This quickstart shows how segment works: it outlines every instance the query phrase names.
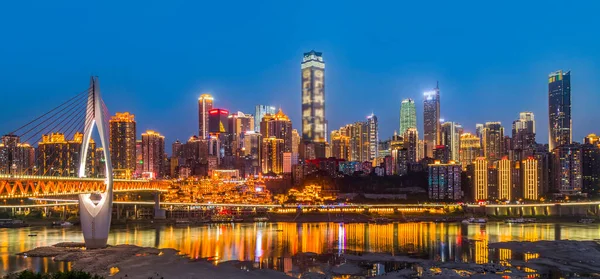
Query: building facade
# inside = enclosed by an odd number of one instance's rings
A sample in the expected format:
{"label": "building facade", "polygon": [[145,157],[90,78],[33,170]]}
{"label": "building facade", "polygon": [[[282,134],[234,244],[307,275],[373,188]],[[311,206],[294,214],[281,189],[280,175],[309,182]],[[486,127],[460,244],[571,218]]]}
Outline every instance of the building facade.
{"label": "building facade", "polygon": [[425,97],[424,104],[424,119],[423,117],[424,126],[423,133],[424,131],[425,152],[425,156],[431,158],[433,157],[433,150],[436,146],[440,144],[441,140],[441,136],[440,111],[440,95],[439,84],[435,89],[424,93]]}
{"label": "building facade", "polygon": [[462,169],[461,165],[456,163],[444,164],[435,163],[430,165],[428,174],[429,176],[429,191],[428,189],[429,198],[433,200],[460,200],[463,198],[463,194],[461,184],[461,177]]}
{"label": "building facade", "polygon": [[473,164],[476,158],[481,157],[481,147],[480,138],[473,134],[469,133],[463,133],[460,137],[460,153],[459,157],[460,157],[459,161],[462,163],[463,169],[467,169],[467,165]]}
{"label": "building facade", "polygon": [[412,128],[417,128],[416,108],[415,103],[413,99],[405,99],[401,102],[400,115],[400,125],[398,134],[403,135],[407,129]]}
{"label": "building facade", "polygon": [[[324,75],[325,65],[321,52],[311,51],[304,54],[301,65],[302,103],[302,140],[315,143],[322,143],[326,141],[327,133],[326,129],[327,123],[325,116],[325,79]],[[316,157],[325,157],[319,154]]]}
{"label": "building facade", "polygon": [[263,118],[266,114],[274,114],[277,112],[275,107],[274,106],[262,105],[258,105],[255,107],[254,122],[254,131],[259,132],[260,130],[260,124]]}
{"label": "building facade", "polygon": [[488,161],[489,164],[492,164],[496,161],[501,159],[504,155],[504,129],[500,122],[486,122],[483,131],[483,143],[484,155]]}
{"label": "building facade", "polygon": [[136,170],[136,123],[134,117],[134,115],[127,112],[121,113],[117,113],[109,120],[109,135],[111,160],[113,165],[113,170],[117,178],[130,178]]}
{"label": "building facade", "polygon": [[562,145],[570,144],[572,141],[572,129],[571,106],[571,92],[570,71],[564,72],[560,70],[549,74],[548,95],[549,127],[549,150],[551,151]]}
{"label": "building facade", "polygon": [[213,97],[208,94],[202,94],[198,100],[198,110],[199,114],[198,121],[199,119],[198,132],[199,130],[198,136],[202,139],[207,139],[209,135],[209,112],[213,107]]}
{"label": "building facade", "polygon": [[142,134],[142,141],[141,145],[142,153],[142,176],[148,178],[160,178],[164,177],[166,173],[165,156],[165,147],[164,136],[157,132],[149,130]]}

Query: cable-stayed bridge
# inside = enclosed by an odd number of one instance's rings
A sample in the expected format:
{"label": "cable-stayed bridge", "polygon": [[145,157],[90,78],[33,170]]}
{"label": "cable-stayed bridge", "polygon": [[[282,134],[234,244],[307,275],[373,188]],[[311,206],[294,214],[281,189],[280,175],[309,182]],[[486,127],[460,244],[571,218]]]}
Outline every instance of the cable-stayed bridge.
{"label": "cable-stayed bridge", "polygon": [[[0,199],[41,197],[67,195],[77,195],[82,229],[87,248],[105,248],[110,226],[114,191],[167,191],[170,181],[150,180],[114,179],[109,140],[109,115],[107,107],[101,97],[98,78],[92,77],[88,88],[76,94],[71,98],[3,136],[0,145]],[[94,131],[98,131],[95,138],[99,139],[98,144],[94,140]]]}

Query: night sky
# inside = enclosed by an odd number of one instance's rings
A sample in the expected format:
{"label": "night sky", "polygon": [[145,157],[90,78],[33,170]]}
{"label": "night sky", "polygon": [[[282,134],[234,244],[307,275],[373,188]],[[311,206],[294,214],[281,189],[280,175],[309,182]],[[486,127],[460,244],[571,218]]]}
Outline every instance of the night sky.
{"label": "night sky", "polygon": [[600,133],[597,111],[600,103],[600,1],[388,1],[279,1],[6,1],[0,4],[0,86],[0,133],[7,133],[87,88],[90,75],[99,75],[104,99],[111,113],[125,111],[135,114],[139,134],[147,129],[154,129],[165,135],[167,150],[175,139],[185,140],[197,131],[197,98],[203,92],[215,96],[215,106],[253,114],[255,104],[267,104],[279,107],[292,118],[294,128],[300,129],[300,64],[303,52],[314,50],[323,52],[326,68],[326,113],[331,131],[347,123],[363,120],[373,111],[380,119],[380,139],[388,138],[398,129],[400,101],[405,98],[414,98],[417,104],[418,128],[422,136],[423,92],[432,88],[439,80],[441,91],[441,114],[444,119],[461,123],[466,131],[474,132],[476,122],[501,121],[509,135],[512,122],[521,111],[534,111],[536,119],[537,141],[548,142],[547,75],[557,69],[572,70],[573,140],[580,141],[588,133]]}

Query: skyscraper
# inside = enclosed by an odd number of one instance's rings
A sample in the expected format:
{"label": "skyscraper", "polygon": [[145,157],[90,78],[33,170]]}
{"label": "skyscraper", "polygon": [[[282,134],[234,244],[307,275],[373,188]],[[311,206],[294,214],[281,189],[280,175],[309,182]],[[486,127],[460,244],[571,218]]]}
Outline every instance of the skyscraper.
{"label": "skyscraper", "polygon": [[502,200],[506,200],[510,201],[512,197],[512,180],[511,182],[512,174],[512,170],[511,166],[512,162],[505,156],[500,160],[496,162],[497,166],[498,174],[498,198]]}
{"label": "skyscraper", "polygon": [[164,176],[166,168],[164,164],[165,162],[165,149],[164,136],[157,132],[149,130],[142,134],[142,146],[141,144],[142,152],[142,175],[151,178],[160,178]]}
{"label": "skyscraper", "polygon": [[283,171],[283,156],[284,140],[273,137],[267,138],[265,137],[262,144],[262,157],[261,155],[262,163],[262,170],[265,174],[271,172],[277,174],[281,174]]}
{"label": "skyscraper", "polygon": [[490,164],[492,164],[496,161],[502,158],[504,154],[504,129],[500,122],[486,122],[483,131],[483,141],[484,155]]}
{"label": "skyscraper", "polygon": [[401,102],[400,115],[400,129],[398,134],[403,135],[405,131],[409,128],[416,128],[416,109],[414,100],[410,99],[405,99]]}
{"label": "skyscraper", "polygon": [[486,200],[488,199],[488,163],[485,157],[479,157],[475,160],[474,167],[474,180],[473,189],[474,193],[473,198],[474,196],[475,201]]}
{"label": "skyscraper", "polygon": [[476,158],[481,156],[481,149],[480,140],[477,136],[470,133],[463,133],[460,137],[460,161],[464,170],[466,170],[468,165],[472,165]]}
{"label": "skyscraper", "polygon": [[522,161],[522,170],[523,174],[522,176],[523,194],[523,198],[527,200],[537,200],[539,196],[538,181],[538,160],[532,157],[530,157]]}
{"label": "skyscraper", "polygon": [[[324,75],[325,65],[321,52],[317,52],[313,50],[304,54],[301,66],[302,100],[302,140],[317,143],[324,143],[326,139],[325,96],[325,80]],[[318,157],[324,157],[319,154],[315,155]]]}
{"label": "skyscraper", "polygon": [[549,113],[549,149],[551,152],[555,148],[562,145],[569,144],[572,142],[572,130],[571,107],[571,93],[570,70],[564,73],[560,70],[549,74],[549,83],[548,87],[549,91],[548,105]]}
{"label": "skyscraper", "polygon": [[379,152],[378,145],[379,141],[378,132],[378,122],[377,117],[373,114],[367,117],[366,126],[367,124],[368,150],[368,160],[375,161],[378,157]]}
{"label": "skyscraper", "polygon": [[198,135],[200,139],[207,139],[209,135],[209,112],[213,107],[213,97],[208,94],[203,94],[198,98],[199,124],[199,133]]}
{"label": "skyscraper", "polygon": [[553,151],[553,170],[554,186],[556,190],[563,194],[574,194],[580,192],[583,186],[582,173],[582,152],[580,144],[565,144],[555,148]]}
{"label": "skyscraper", "polygon": [[135,170],[136,164],[136,123],[134,119],[134,115],[127,112],[121,113],[116,113],[110,120],[109,125],[110,151],[113,168],[116,177],[121,178],[130,178]]}
{"label": "skyscraper", "polygon": [[262,119],[260,126],[260,132],[265,139],[272,137],[283,140],[284,147],[282,152],[292,152],[292,123],[288,116],[280,110],[275,114],[266,114]]}
{"label": "skyscraper", "polygon": [[461,177],[462,169],[461,165],[456,163],[444,164],[440,164],[438,162],[429,165],[428,180],[428,194],[430,199],[435,200],[458,200],[462,199],[463,195],[461,184]]}
{"label": "skyscraper", "polygon": [[450,155],[450,160],[458,162],[460,161],[460,137],[463,131],[463,129],[461,125],[455,122],[444,122],[441,126],[441,145],[445,146],[449,149]]}
{"label": "skyscraper", "polygon": [[3,135],[0,144],[0,174],[32,174],[35,161],[35,149],[29,144],[20,142],[20,137],[15,135]]}
{"label": "skyscraper", "polygon": [[404,143],[403,145],[406,150],[406,157],[407,163],[414,163],[418,161],[419,160],[418,155],[418,145],[419,141],[418,136],[418,132],[416,128],[408,128],[403,135]]}
{"label": "skyscraper", "polygon": [[430,158],[434,157],[433,156],[433,150],[439,143],[440,145],[441,138],[440,134],[441,130],[440,123],[440,98],[439,83],[434,90],[423,93],[425,94],[424,106],[424,119],[423,117],[424,125],[424,139],[426,146],[425,155]]}
{"label": "skyscraper", "polygon": [[512,146],[514,150],[518,150],[524,153],[523,159],[532,155],[536,145],[535,134],[536,136],[534,114],[531,112],[521,112],[519,119],[513,122],[512,131]]}
{"label": "skyscraper", "polygon": [[259,132],[260,130],[260,124],[261,122],[263,117],[267,114],[275,114],[277,109],[273,106],[262,105],[258,105],[255,107],[254,124],[254,131]]}

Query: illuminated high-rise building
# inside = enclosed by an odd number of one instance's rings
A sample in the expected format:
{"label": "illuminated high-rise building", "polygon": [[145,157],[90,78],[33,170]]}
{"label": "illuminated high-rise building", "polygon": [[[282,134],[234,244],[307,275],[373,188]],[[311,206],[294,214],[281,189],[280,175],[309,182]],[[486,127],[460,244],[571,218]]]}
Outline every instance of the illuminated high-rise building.
{"label": "illuminated high-rise building", "polygon": [[600,189],[600,149],[598,145],[588,143],[581,145],[582,161],[582,192],[589,194],[596,194]]}
{"label": "illuminated high-rise building", "polygon": [[474,197],[475,201],[486,200],[488,199],[488,163],[485,157],[479,157],[475,159],[474,168],[474,174],[473,185]]}
{"label": "illuminated high-rise building", "polygon": [[484,155],[490,164],[496,161],[501,159],[504,154],[504,129],[500,122],[486,122],[483,131],[483,143]]}
{"label": "illuminated high-rise building", "polygon": [[299,154],[300,136],[297,130],[296,129],[292,129],[292,154]]}
{"label": "illuminated high-rise building", "polygon": [[[301,66],[302,98],[302,140],[315,143],[321,143],[325,142],[327,137],[325,111],[325,79],[324,75],[325,65],[321,52],[317,52],[313,50],[304,54]],[[318,157],[324,157],[319,154],[315,155]]]}
{"label": "illuminated high-rise building", "polygon": [[262,172],[266,174],[266,173],[270,173],[281,174],[283,171],[283,158],[284,140],[273,137],[263,138],[262,147],[262,154],[261,158],[262,162]]}
{"label": "illuminated high-rise building", "polygon": [[257,105],[255,108],[254,123],[254,131],[259,132],[260,130],[260,124],[263,118],[266,114],[275,114],[277,111],[275,107],[273,106],[261,105]]}
{"label": "illuminated high-rise building", "polygon": [[19,137],[15,135],[4,135],[0,143],[0,174],[11,174],[15,175],[24,174],[33,174],[33,169],[35,162],[35,149],[30,144],[21,142]]}
{"label": "illuminated high-rise building", "polygon": [[570,71],[564,72],[560,70],[549,74],[549,81],[548,88],[549,96],[548,100],[549,120],[549,150],[552,151],[557,147],[563,145],[572,143],[572,129],[571,106],[571,92]]}
{"label": "illuminated high-rise building", "polygon": [[552,151],[553,157],[552,171],[554,178],[554,188],[561,193],[566,195],[579,193],[582,189],[582,157],[581,146],[578,144],[564,144],[557,147]]}
{"label": "illuminated high-rise building", "polygon": [[584,138],[584,144],[589,144],[598,146],[600,149],[600,136],[599,136],[595,134],[590,134],[585,137]]}
{"label": "illuminated high-rise building", "polygon": [[460,161],[460,137],[463,132],[463,129],[461,125],[455,122],[444,122],[441,126],[441,144],[447,147],[449,151],[450,155],[450,160],[458,162]]}
{"label": "illuminated high-rise building", "polygon": [[512,162],[505,156],[500,160],[496,161],[498,173],[498,181],[497,185],[498,189],[498,198],[502,200],[506,200],[510,201],[512,197],[512,170],[511,166]]}
{"label": "illuminated high-rise building", "polygon": [[476,135],[480,140],[480,146],[484,147],[483,146],[483,133],[485,126],[484,124],[478,123],[476,125]]}
{"label": "illuminated high-rise building", "polygon": [[202,94],[198,100],[199,122],[199,126],[198,130],[199,132],[198,136],[202,139],[207,139],[209,136],[209,112],[213,107],[213,97],[208,94]]}
{"label": "illuminated high-rise building", "polygon": [[260,126],[260,132],[266,140],[266,138],[274,137],[280,139],[284,141],[284,147],[283,152],[292,152],[292,123],[288,116],[279,109],[278,113],[272,114],[266,114],[262,119]]}
{"label": "illuminated high-rise building", "polygon": [[142,146],[141,144],[142,152],[142,175],[146,177],[153,178],[160,178],[164,176],[166,168],[165,163],[165,149],[164,136],[157,132],[149,130],[142,134]]}
{"label": "illuminated high-rise building", "polygon": [[121,113],[117,113],[110,119],[109,126],[110,152],[115,176],[121,178],[130,178],[134,173],[136,166],[136,123],[134,119],[134,115],[127,112]]}
{"label": "illuminated high-rise building", "polygon": [[460,157],[459,161],[461,162],[463,169],[467,169],[467,166],[473,164],[476,158],[481,156],[481,149],[480,140],[477,136],[470,133],[463,133],[460,137]]}
{"label": "illuminated high-rise building", "polygon": [[53,133],[42,136],[42,141],[38,143],[38,147],[39,175],[58,176],[68,176],[69,174],[68,168],[69,154],[68,144],[63,133]]}
{"label": "illuminated high-rise building", "polygon": [[512,150],[523,152],[522,157],[525,158],[533,155],[534,150],[536,146],[536,141],[535,137],[536,135],[534,114],[531,112],[521,112],[519,119],[513,122],[512,131]]}
{"label": "illuminated high-rise building", "polygon": [[239,155],[239,151],[243,148],[243,139],[245,132],[250,131],[255,131],[254,116],[249,114],[245,114],[239,111],[228,116],[228,123],[230,130],[228,134],[230,137],[229,141],[231,142],[232,150],[233,155]]}
{"label": "illuminated high-rise building", "polygon": [[461,178],[462,168],[460,164],[453,162],[446,164],[441,164],[437,162],[429,165],[428,190],[429,199],[436,200],[458,200],[462,199],[463,195],[461,184]]}
{"label": "illuminated high-rise building", "polygon": [[530,157],[522,161],[522,178],[523,198],[527,200],[538,200],[539,196],[538,181],[538,160],[532,157]]}
{"label": "illuminated high-rise building", "polygon": [[367,127],[368,146],[368,160],[374,162],[378,158],[379,150],[378,145],[379,141],[378,130],[378,122],[377,117],[373,114],[367,117],[366,125]]}
{"label": "illuminated high-rise building", "polygon": [[441,142],[441,138],[440,107],[440,96],[439,83],[434,90],[423,93],[425,94],[424,106],[424,116],[423,120],[424,124],[424,130],[425,152],[425,156],[431,158],[433,157],[433,151],[436,147]]}
{"label": "illuminated high-rise building", "polygon": [[347,134],[346,127],[341,127],[340,130],[333,130],[330,137],[332,153],[332,157],[349,161],[350,159],[350,138]]}
{"label": "illuminated high-rise building", "polygon": [[406,150],[406,155],[407,163],[414,163],[418,161],[419,160],[418,155],[419,140],[418,136],[418,132],[416,128],[409,128],[404,132],[403,136],[403,140],[404,140],[403,146]]}
{"label": "illuminated high-rise building", "polygon": [[399,134],[402,135],[407,129],[412,128],[416,128],[416,108],[414,100],[410,99],[405,99],[401,102],[400,115],[400,127]]}

